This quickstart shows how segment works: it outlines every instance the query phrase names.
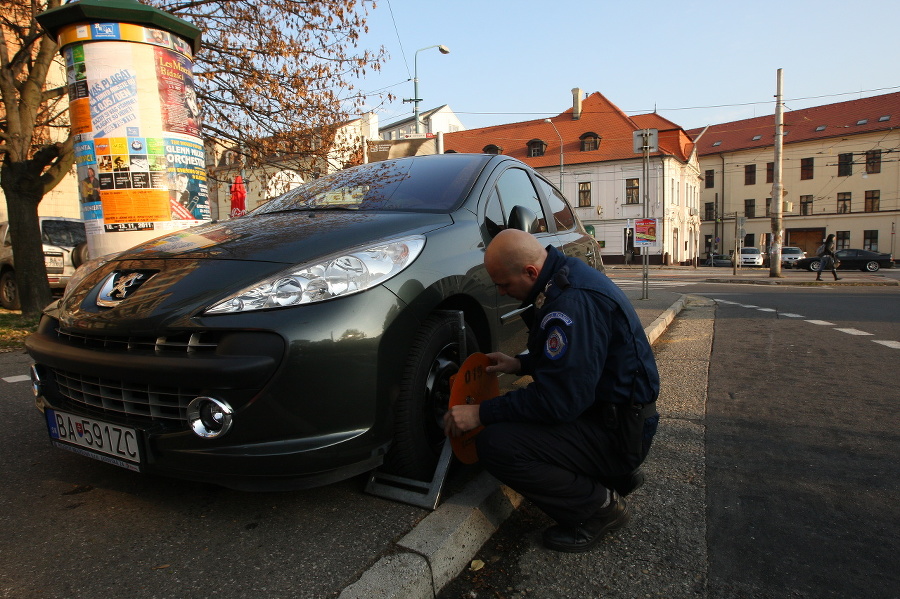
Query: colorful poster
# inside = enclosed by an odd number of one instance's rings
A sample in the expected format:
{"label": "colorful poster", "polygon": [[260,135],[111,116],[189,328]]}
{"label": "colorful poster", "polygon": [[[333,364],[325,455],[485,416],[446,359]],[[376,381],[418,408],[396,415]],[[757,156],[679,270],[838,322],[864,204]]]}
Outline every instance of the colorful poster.
{"label": "colorful poster", "polygon": [[657,239],[657,219],[636,219],[634,227],[635,233],[634,246],[655,246],[658,244]]}
{"label": "colorful poster", "polygon": [[[200,135],[200,117],[192,72],[191,49],[186,41],[166,31],[125,23],[74,24],[62,30],[59,37],[65,59],[72,131],[76,136],[76,164],[83,217],[93,223],[88,229],[92,256],[128,247],[165,231],[191,226],[210,219],[204,149]],[[138,233],[144,237],[120,236],[123,242],[110,242],[103,233]],[[99,252],[95,252],[97,244],[104,246]]]}

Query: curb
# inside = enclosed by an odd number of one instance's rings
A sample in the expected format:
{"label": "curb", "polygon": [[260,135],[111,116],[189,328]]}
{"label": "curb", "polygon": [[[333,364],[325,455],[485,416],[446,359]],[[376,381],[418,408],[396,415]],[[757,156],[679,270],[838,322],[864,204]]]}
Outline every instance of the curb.
{"label": "curb", "polygon": [[822,281],[808,280],[804,281],[800,280],[778,279],[725,279],[716,278],[714,279],[705,279],[709,283],[753,284],[764,285],[801,286],[817,287],[816,286],[883,286],[900,286],[900,281],[890,279],[886,279],[882,281]]}
{"label": "curb", "polygon": [[[434,511],[417,524],[415,528],[397,542],[392,550],[365,571],[357,581],[344,588],[338,599],[433,599],[443,587],[463,571],[482,546],[521,503],[522,497],[514,491],[502,485],[487,472],[482,472],[459,493],[448,498]],[[686,296],[682,295],[644,330],[652,346],[684,307]]]}

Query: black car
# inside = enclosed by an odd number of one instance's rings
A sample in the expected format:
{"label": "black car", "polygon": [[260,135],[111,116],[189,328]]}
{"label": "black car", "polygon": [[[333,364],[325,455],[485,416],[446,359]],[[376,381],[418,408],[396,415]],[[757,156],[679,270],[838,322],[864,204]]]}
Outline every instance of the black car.
{"label": "black car", "polygon": [[[881,268],[894,268],[894,262],[891,254],[858,249],[843,249],[834,252],[839,263],[837,268],[843,270],[859,270],[871,272],[876,272]],[[817,272],[821,258],[816,256],[799,260],[794,263],[796,268]]]}
{"label": "black car", "polygon": [[727,255],[719,255],[718,254],[709,256],[704,262],[703,265],[707,266],[720,267],[732,267],[733,263],[731,257]]}
{"label": "black car", "polygon": [[47,308],[36,333],[27,340],[38,407],[43,413],[54,445],[125,468],[247,489],[311,487],[346,478],[380,467],[405,477],[430,480],[444,440],[440,422],[448,404],[450,380],[467,354],[477,351],[521,351],[527,333],[517,313],[518,302],[499,295],[483,267],[484,248],[499,230],[520,228],[597,268],[602,268],[598,244],[585,231],[565,199],[550,182],[524,164],[506,156],[447,154],[376,162],[334,173],[293,190],[241,218],[199,226],[150,241],[108,259],[91,260],[78,273],[62,298]]}

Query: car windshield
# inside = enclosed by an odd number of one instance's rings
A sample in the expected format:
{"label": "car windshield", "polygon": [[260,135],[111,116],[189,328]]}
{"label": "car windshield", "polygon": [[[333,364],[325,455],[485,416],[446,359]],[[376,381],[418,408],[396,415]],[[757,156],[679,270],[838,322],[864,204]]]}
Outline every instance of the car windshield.
{"label": "car windshield", "polygon": [[452,160],[431,160],[426,156],[376,162],[340,171],[298,187],[264,204],[254,211],[254,215],[297,210],[418,211],[447,212],[458,206],[470,191],[475,180],[490,156],[470,154],[460,154]]}
{"label": "car windshield", "polygon": [[86,235],[84,225],[81,221],[53,220],[47,219],[42,221],[42,242],[49,245],[54,245],[64,247],[74,247],[86,241]]}
{"label": "car windshield", "polygon": [[759,250],[755,248],[742,248],[741,251],[742,254],[759,254]]}

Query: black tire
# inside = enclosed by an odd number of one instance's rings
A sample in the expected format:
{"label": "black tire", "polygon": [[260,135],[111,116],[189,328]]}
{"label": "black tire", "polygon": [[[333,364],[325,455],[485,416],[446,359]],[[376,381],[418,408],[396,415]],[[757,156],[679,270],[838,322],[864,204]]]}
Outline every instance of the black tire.
{"label": "black tire", "polygon": [[819,268],[820,261],[816,260],[814,260],[809,263],[808,268],[810,272],[814,272],[818,270]]}
{"label": "black tire", "polygon": [[[450,396],[450,377],[456,373],[464,360],[459,354],[457,318],[436,315],[428,318],[421,326],[413,342],[402,379],[394,415],[394,442],[385,458],[384,469],[394,474],[422,481],[429,481],[433,478],[437,462],[446,439],[443,432],[443,417],[447,410]],[[466,324],[467,355],[478,351],[477,338]]]}
{"label": "black tire", "polygon": [[876,261],[868,261],[865,265],[863,270],[870,272],[877,272],[880,268],[880,264]]}
{"label": "black tire", "polygon": [[72,249],[71,256],[72,264],[76,269],[89,259],[87,242],[83,242]]}
{"label": "black tire", "polygon": [[0,277],[0,306],[8,310],[16,310],[20,309],[20,304],[17,290],[17,286],[14,271],[6,270]]}

